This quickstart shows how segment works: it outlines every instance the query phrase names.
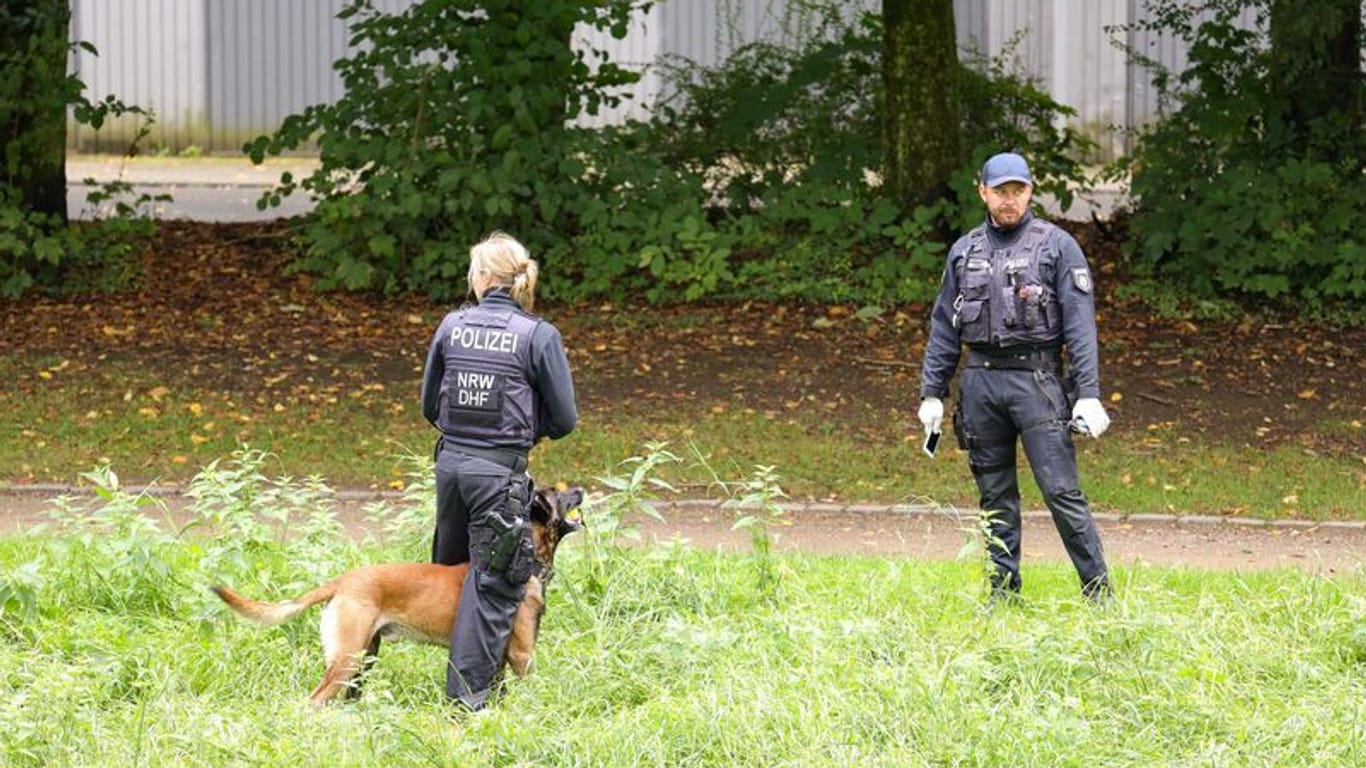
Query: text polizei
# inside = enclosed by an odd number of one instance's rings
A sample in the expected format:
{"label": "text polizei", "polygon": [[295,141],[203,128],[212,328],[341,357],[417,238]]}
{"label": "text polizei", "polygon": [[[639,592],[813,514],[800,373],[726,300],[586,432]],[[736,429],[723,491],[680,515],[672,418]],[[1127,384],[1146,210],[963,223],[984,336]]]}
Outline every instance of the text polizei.
{"label": "text polizei", "polygon": [[450,336],[450,344],[466,349],[515,354],[518,346],[518,334],[509,331],[475,327],[457,327],[452,329]]}

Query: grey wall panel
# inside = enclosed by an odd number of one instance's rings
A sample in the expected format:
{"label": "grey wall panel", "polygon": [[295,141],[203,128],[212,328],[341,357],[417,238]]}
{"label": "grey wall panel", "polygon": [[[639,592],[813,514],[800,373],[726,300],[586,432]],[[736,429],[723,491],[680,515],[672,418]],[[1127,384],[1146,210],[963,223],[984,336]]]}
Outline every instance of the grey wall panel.
{"label": "grey wall panel", "polygon": [[1050,5],[1051,19],[1045,15],[1049,91],[1056,100],[1075,109],[1077,114],[1070,123],[1097,143],[1097,160],[1110,160],[1124,152],[1123,126],[1127,121],[1127,67],[1124,53],[1112,43],[1109,27],[1123,23],[1127,17],[1127,0],[1055,0]]}
{"label": "grey wall panel", "polygon": [[985,53],[993,57],[1005,56],[1015,70],[1032,74],[1047,82],[1052,78],[1052,62],[1047,50],[1052,41],[1052,3],[1047,0],[986,0],[986,23]]}
{"label": "grey wall panel", "polygon": [[[95,99],[111,93],[156,111],[157,122],[148,144],[176,150],[193,145],[217,152],[236,152],[244,141],[275,129],[283,118],[310,105],[334,101],[343,91],[332,62],[348,53],[345,25],[335,17],[347,0],[73,0],[73,37],[94,42],[102,55],[79,54],[72,59]],[[1073,123],[1101,143],[1101,159],[1126,150],[1126,136],[1117,126],[1142,124],[1162,107],[1147,72],[1128,63],[1105,29],[1144,14],[1144,0],[953,0],[959,47],[974,47],[991,56],[1005,55],[1014,70],[1035,77],[1055,98],[1079,111]],[[624,40],[600,32],[580,31],[580,41],[610,51],[615,60],[645,68],[642,81],[626,91],[634,98],[579,122],[600,126],[645,115],[663,86],[657,71],[648,66],[663,54],[682,55],[706,65],[718,64],[743,43],[759,39],[790,44],[812,34],[817,22],[808,6],[795,0],[663,0],[636,19]],[[126,146],[137,126],[129,119],[112,124],[99,134],[73,127],[69,143],[76,149],[118,150]],[[1129,31],[1127,41],[1174,68],[1185,65],[1185,51],[1182,42]],[[838,6],[848,19],[864,10],[879,11],[882,0],[850,0]],[[377,7],[393,13],[409,6],[415,0],[378,0]]]}
{"label": "grey wall panel", "polygon": [[1124,150],[1121,126],[1128,120],[1128,103],[1125,93],[1129,76],[1123,53],[1112,44],[1106,26],[1125,22],[1129,0],[960,0],[955,4],[960,40],[1004,65],[1007,70],[1033,79],[1059,103],[1072,107],[1077,113],[1068,123],[1097,142],[1097,151],[1092,160],[1109,160]]}
{"label": "grey wall panel", "polygon": [[[79,0],[73,3],[72,39],[93,43],[99,56],[81,50],[75,57],[75,68],[87,86],[86,97],[97,101],[112,93],[126,103],[154,111],[155,120],[143,150],[184,146],[203,136],[208,119],[204,103],[205,71],[196,53],[201,50],[204,37],[203,3],[198,0]],[[129,116],[112,121],[97,132],[70,122],[68,144],[75,149],[85,151],[123,151],[136,134],[141,118]]]}
{"label": "grey wall panel", "polygon": [[332,68],[333,61],[346,55],[346,26],[335,16],[345,4],[339,0],[294,0],[282,3],[275,0],[207,0],[208,20],[205,44],[208,74],[208,105],[213,118],[209,143],[218,150],[234,150],[253,137],[273,131],[285,117],[311,105],[335,101],[343,92],[340,80]]}
{"label": "grey wall panel", "polygon": [[[761,40],[782,44],[793,44],[814,35],[819,23],[817,13],[801,3],[790,0],[665,0],[658,5],[657,24],[661,51],[686,56],[706,66],[718,64],[746,43]],[[844,19],[851,20],[864,10],[877,10],[880,6],[880,0],[850,0],[839,7]]]}
{"label": "grey wall panel", "polygon": [[987,50],[987,38],[989,30],[989,18],[987,10],[987,3],[982,0],[954,0],[955,31],[959,48],[966,50],[983,51]]}

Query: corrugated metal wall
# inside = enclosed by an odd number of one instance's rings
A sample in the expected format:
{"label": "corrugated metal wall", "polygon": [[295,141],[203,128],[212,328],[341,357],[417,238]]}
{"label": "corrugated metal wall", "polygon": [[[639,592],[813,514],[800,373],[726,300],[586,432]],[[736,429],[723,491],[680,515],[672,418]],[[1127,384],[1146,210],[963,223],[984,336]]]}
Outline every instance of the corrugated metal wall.
{"label": "corrugated metal wall", "polygon": [[340,80],[332,70],[331,63],[346,54],[346,25],[334,18],[338,4],[321,0],[282,2],[275,0],[207,0],[207,32],[204,49],[209,86],[206,100],[208,113],[214,117],[205,143],[216,149],[240,147],[246,140],[275,130],[283,117],[317,103],[335,100],[342,92]]}
{"label": "corrugated metal wall", "polygon": [[[72,39],[90,42],[98,49],[98,58],[83,50],[76,58],[75,69],[87,86],[87,96],[97,101],[112,93],[125,102],[156,110],[156,121],[149,139],[152,144],[181,147],[205,140],[208,115],[202,98],[208,83],[201,53],[207,38],[203,2],[196,0],[72,0]],[[137,133],[139,118],[130,116],[110,122],[99,134],[72,124],[68,140],[74,146],[89,150],[122,151]]]}
{"label": "corrugated metal wall", "polygon": [[[153,108],[158,116],[147,147],[177,150],[192,146],[215,152],[236,152],[247,139],[274,129],[284,117],[310,105],[336,100],[342,89],[331,63],[346,54],[346,26],[334,17],[346,0],[73,0],[73,38],[93,42],[101,55],[78,54],[75,65],[95,99],[113,92],[127,102]],[[959,43],[995,56],[1009,45],[1018,70],[1038,77],[1056,98],[1079,111],[1072,123],[1100,142],[1102,158],[1128,150],[1123,126],[1143,123],[1158,107],[1145,70],[1130,66],[1105,29],[1142,14],[1143,0],[954,0]],[[595,31],[580,34],[583,42],[610,51],[617,61],[642,67],[665,53],[680,54],[707,65],[718,63],[739,46],[751,40],[793,41],[810,33],[816,21],[808,7],[793,0],[663,0],[639,18],[623,41]],[[661,87],[659,75],[647,69],[628,101],[582,123],[602,125],[641,116]],[[122,150],[136,131],[131,121],[121,121],[96,134],[73,127],[69,143],[78,150]],[[1173,40],[1134,39],[1129,40],[1172,67],[1184,64],[1184,49]],[[851,0],[841,8],[848,16],[880,8],[880,0]],[[414,0],[381,0],[375,4],[388,12],[408,7]]]}

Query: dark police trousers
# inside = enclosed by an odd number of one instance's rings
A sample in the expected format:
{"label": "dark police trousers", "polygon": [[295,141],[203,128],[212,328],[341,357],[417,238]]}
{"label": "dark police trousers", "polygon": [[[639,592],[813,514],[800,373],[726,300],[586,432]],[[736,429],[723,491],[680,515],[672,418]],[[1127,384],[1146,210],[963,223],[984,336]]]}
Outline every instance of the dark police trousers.
{"label": "dark police trousers", "polygon": [[1020,587],[1021,531],[1021,503],[1016,464],[1016,440],[1020,438],[1036,481],[1067,552],[1079,575],[1085,595],[1093,595],[1108,589],[1107,570],[1099,537],[1087,500],[1080,488],[1075,451],[1069,430],[1070,408],[1058,373],[1051,370],[988,369],[969,365],[960,375],[961,425],[968,439],[969,460],[980,494],[980,508],[990,514],[990,531],[997,540],[988,544],[993,567],[992,589],[1018,591]]}
{"label": "dark police trousers", "polygon": [[[449,443],[438,451],[436,463],[437,523],[433,544],[432,562],[450,565],[468,561],[472,564],[465,580],[451,640],[446,689],[447,695],[473,711],[484,707],[506,652],[514,620],[525,591],[529,573],[500,573],[489,569],[489,516],[509,517],[515,511],[525,520],[531,490],[523,459],[517,468],[469,454]],[[524,559],[531,553],[529,526],[519,548]]]}

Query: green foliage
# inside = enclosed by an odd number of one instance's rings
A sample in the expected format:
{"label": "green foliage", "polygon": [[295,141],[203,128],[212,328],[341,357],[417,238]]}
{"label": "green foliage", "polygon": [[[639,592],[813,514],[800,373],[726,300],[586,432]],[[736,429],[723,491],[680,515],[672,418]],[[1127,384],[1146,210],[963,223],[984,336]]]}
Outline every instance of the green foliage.
{"label": "green foliage", "polygon": [[[1153,0],[1153,29],[1182,38],[1190,47],[1189,67],[1178,75],[1158,69],[1156,80],[1175,110],[1145,135],[1132,161],[1132,192],[1138,203],[1132,221],[1137,253],[1154,264],[1161,279],[1184,285],[1198,297],[1232,296],[1256,299],[1280,299],[1319,307],[1326,301],[1366,298],[1366,244],[1361,240],[1359,223],[1366,214],[1366,189],[1360,184],[1366,147],[1359,127],[1366,84],[1359,76],[1342,92],[1333,94],[1333,109],[1307,118],[1299,113],[1303,96],[1326,71],[1312,69],[1331,37],[1344,27],[1343,5],[1358,13],[1359,3],[1323,3],[1296,9],[1293,16],[1275,17],[1276,33],[1272,31],[1275,3],[1265,0],[1211,0],[1197,4]],[[1248,8],[1256,10],[1254,26],[1240,26],[1239,17]]]}
{"label": "green foliage", "polygon": [[45,584],[38,561],[29,561],[4,571],[0,578],[0,629],[8,639],[17,636],[19,627],[27,620],[37,615],[39,602],[38,595]]}
{"label": "green foliage", "polygon": [[264,470],[273,456],[263,451],[242,447],[225,462],[213,461],[192,479],[186,493],[193,500],[188,527],[208,527],[217,537],[215,545],[204,550],[200,566],[215,578],[237,583],[256,578],[262,558],[278,546],[286,546],[291,569],[300,575],[299,584],[313,583],[332,576],[338,568],[336,542],[343,530],[332,508],[332,492],[317,476],[298,481],[288,476],[269,477]]}
{"label": "green foliage", "polygon": [[76,590],[87,596],[88,604],[113,612],[143,612],[165,616],[174,610],[175,595],[186,586],[176,578],[176,567],[169,552],[175,541],[173,534],[162,527],[150,513],[154,510],[165,513],[165,503],[145,493],[130,493],[121,488],[118,476],[107,464],[81,475],[93,487],[94,500],[80,500],[68,497],[56,500],[51,516],[61,530],[73,534],[60,540],[47,554],[52,566],[47,572],[60,574],[54,589]]}
{"label": "green foliage", "polygon": [[[53,522],[30,532],[44,542],[32,559],[0,577],[0,628],[14,633],[39,616],[86,609],[157,616],[211,616],[221,609],[205,588],[218,583],[250,586],[253,590],[300,591],[332,577],[359,560],[358,549],[348,538],[332,508],[333,491],[315,477],[301,481],[265,473],[271,455],[244,447],[224,462],[214,461],[195,475],[186,491],[192,502],[184,512],[172,515],[164,501],[146,490],[134,494],[122,488],[118,476],[107,463],[83,475],[94,496],[55,498],[49,516]],[[389,509],[370,509],[374,522],[390,526],[402,515]],[[65,604],[43,594],[80,594],[80,605]]]}
{"label": "green foliage", "polygon": [[[57,292],[106,291],[127,287],[136,279],[139,269],[137,258],[139,245],[155,234],[155,224],[151,217],[136,207],[152,201],[153,196],[139,194],[137,203],[118,202],[119,209],[128,211],[97,222],[66,223],[61,217],[26,209],[0,188],[0,297],[16,298],[31,288]],[[90,193],[92,198],[105,194],[97,189]],[[104,187],[118,187],[119,182],[111,182]]]}
{"label": "green foliage", "polygon": [[475,4],[419,3],[394,16],[358,0],[345,9],[357,53],[336,64],[348,93],[334,105],[311,107],[243,148],[256,161],[317,141],[322,167],[304,180],[286,175],[260,206],[301,190],[321,198],[308,227],[309,251],[298,267],[322,274],[322,285],[394,291],[416,289],[447,300],[463,293],[464,249],[493,229],[509,230],[526,241],[544,262],[542,295],[567,300],[645,296],[651,302],[756,296],[864,303],[926,301],[932,298],[942,266],[939,223],[980,220],[974,189],[976,171],[985,156],[1006,146],[1036,155],[1042,189],[1067,197],[1065,184],[1081,179],[1074,158],[1088,148],[1081,135],[1052,127],[1068,113],[1030,82],[979,56],[966,67],[970,148],[953,183],[966,205],[947,202],[906,213],[878,193],[881,20],[875,12],[853,15],[836,3],[808,3],[809,30],[793,47],[761,41],[741,47],[721,67],[709,68],[678,58],[659,62],[667,93],[647,121],[596,130],[574,128],[573,119],[612,102],[607,90],[637,77],[594,51],[577,53],[568,46],[567,21],[622,33],[631,2],[493,4],[485,16],[470,12]]}
{"label": "green foliage", "polygon": [[0,294],[8,298],[16,298],[36,283],[51,284],[56,282],[64,263],[69,263],[68,255],[79,252],[79,239],[76,230],[67,228],[61,217],[37,211],[26,210],[11,188],[0,188]]}
{"label": "green foliage", "polygon": [[0,23],[6,26],[6,39],[24,39],[25,46],[0,50],[0,135],[3,139],[3,165],[0,172],[0,296],[14,298],[34,287],[68,291],[111,288],[126,282],[136,241],[151,236],[153,223],[146,217],[146,204],[170,197],[141,195],[128,202],[132,189],[125,183],[115,182],[97,186],[86,199],[95,208],[112,203],[105,220],[92,224],[68,226],[64,198],[57,202],[60,210],[45,210],[40,202],[23,196],[36,177],[61,165],[65,134],[44,123],[44,115],[65,115],[69,109],[75,122],[98,130],[107,119],[128,114],[139,115],[143,122],[128,152],[133,153],[153,122],[150,114],[111,95],[100,101],[90,101],[80,78],[52,65],[52,46],[60,49],[57,60],[64,62],[68,53],[81,49],[96,54],[90,43],[65,41],[69,10],[66,3],[31,4],[21,10],[0,10]]}
{"label": "green foliage", "polygon": [[785,298],[831,302],[896,303],[932,300],[942,268],[941,221],[970,227],[983,215],[975,191],[977,170],[988,155],[1008,147],[1034,156],[1041,190],[1070,201],[1067,186],[1083,178],[1075,159],[1087,151],[1091,143],[1077,132],[1053,127],[1070,111],[1048,98],[1032,81],[1011,73],[1001,59],[971,57],[964,66],[966,116],[963,128],[970,151],[951,181],[958,198],[905,213],[878,191],[877,180],[882,163],[880,51],[881,17],[871,12],[847,20],[836,4],[812,4],[817,20],[810,35],[791,47],[760,41],[743,46],[719,67],[705,67],[677,57],[660,62],[667,91],[647,122],[601,132],[581,148],[591,170],[585,181],[595,204],[567,241],[553,250],[555,266],[571,279],[550,286],[555,295],[574,300],[607,293],[617,298],[643,294],[652,301],[691,300],[707,296]]}
{"label": "green foliage", "polygon": [[780,486],[776,466],[762,465],[755,467],[749,479],[723,483],[735,505],[735,519],[732,530],[743,530],[749,533],[758,575],[758,590],[770,600],[775,599],[780,580],[779,568],[771,548],[775,538],[774,526],[791,525],[792,521],[787,510],[780,502],[788,496]]}
{"label": "green foliage", "polygon": [[302,181],[287,175],[258,204],[265,208],[301,188],[320,200],[308,226],[309,252],[300,267],[321,273],[326,287],[424,291],[436,298],[453,298],[463,293],[463,249],[496,229],[514,232],[536,250],[576,223],[588,201],[576,184],[585,171],[582,158],[569,151],[574,131],[567,123],[615,102],[606,91],[638,77],[594,51],[577,51],[569,44],[576,24],[624,36],[633,0],[520,2],[416,2],[398,14],[384,14],[368,0],[354,0],[338,15],[348,21],[353,54],[334,65],[347,91],[335,104],[313,106],[286,119],[275,134],[258,138],[243,147],[256,163],[316,140],[322,161],[318,170]]}
{"label": "green foliage", "polygon": [[642,514],[658,520],[663,519],[654,505],[659,491],[677,493],[676,489],[666,481],[656,476],[658,467],[679,462],[679,457],[667,449],[667,443],[647,442],[644,455],[628,457],[617,464],[618,473],[595,478],[610,490],[605,497],[592,503],[595,538],[599,535],[609,543],[615,543],[616,538],[640,539],[639,531],[625,519],[630,515]]}
{"label": "green foliage", "polygon": [[432,533],[432,510],[436,509],[436,483],[431,454],[403,450],[397,460],[406,480],[403,484],[401,503],[395,508],[384,500],[365,505],[364,514],[365,519],[380,521],[385,540],[411,542],[414,547],[413,559],[421,559],[431,553],[427,539]]}

